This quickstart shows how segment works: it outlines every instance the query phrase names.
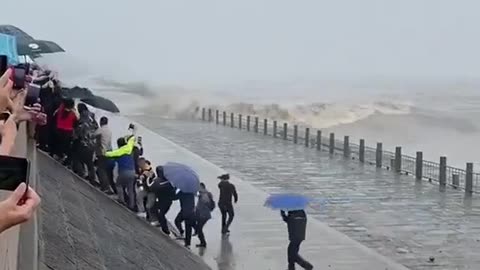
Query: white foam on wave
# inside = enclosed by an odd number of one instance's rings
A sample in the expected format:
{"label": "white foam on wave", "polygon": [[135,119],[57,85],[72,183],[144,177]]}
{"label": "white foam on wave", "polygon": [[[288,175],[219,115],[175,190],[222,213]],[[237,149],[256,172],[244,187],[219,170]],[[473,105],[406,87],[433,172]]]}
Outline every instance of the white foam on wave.
{"label": "white foam on wave", "polygon": [[274,103],[268,103],[263,100],[258,100],[254,98],[234,96],[226,93],[217,93],[173,87],[159,87],[153,88],[143,84],[120,84],[115,82],[105,86],[97,86],[96,92],[109,98],[116,103],[124,115],[151,114],[167,118],[176,118],[189,117],[196,114],[200,114],[199,107],[206,107],[223,111],[238,113],[301,124],[319,128],[326,128],[338,125],[353,123],[376,114],[398,115],[411,113],[412,106],[410,102],[396,101],[385,99],[377,101],[338,101],[329,103],[292,101],[288,99],[279,99]]}

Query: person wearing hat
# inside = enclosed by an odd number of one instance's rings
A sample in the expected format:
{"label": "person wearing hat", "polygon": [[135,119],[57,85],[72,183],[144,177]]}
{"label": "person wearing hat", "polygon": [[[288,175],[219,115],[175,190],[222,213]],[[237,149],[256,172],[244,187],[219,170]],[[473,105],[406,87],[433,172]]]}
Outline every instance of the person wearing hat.
{"label": "person wearing hat", "polygon": [[238,200],[238,195],[235,186],[229,181],[230,177],[229,174],[223,174],[217,178],[221,180],[218,185],[220,192],[218,203],[219,208],[222,216],[222,234],[227,234],[230,232],[229,228],[233,220],[234,216],[234,209],[232,199],[236,204]]}

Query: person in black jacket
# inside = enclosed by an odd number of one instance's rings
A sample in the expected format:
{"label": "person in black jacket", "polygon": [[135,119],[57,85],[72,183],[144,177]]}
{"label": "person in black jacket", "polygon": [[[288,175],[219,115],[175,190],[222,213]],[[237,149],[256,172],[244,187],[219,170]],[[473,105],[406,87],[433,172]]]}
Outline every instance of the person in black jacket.
{"label": "person in black jacket", "polygon": [[[226,234],[230,232],[229,228],[233,220],[234,216],[234,210],[232,200],[233,197],[235,204],[238,200],[238,195],[235,186],[229,182],[229,174],[224,174],[218,177],[222,181],[218,185],[220,192],[218,203],[219,208],[221,212],[222,218],[222,234]],[[228,220],[226,219],[228,215]]]}
{"label": "person in black jacket", "polygon": [[[156,169],[157,177],[152,182],[148,184],[151,191],[156,194],[157,202],[155,207],[151,212],[157,214],[158,221],[160,225],[163,232],[169,236],[170,232],[168,225],[167,220],[165,216],[169,210],[175,198],[175,189],[170,183],[164,176],[163,171],[163,166],[157,166]],[[156,225],[154,221],[152,221],[152,225]]]}
{"label": "person in black jacket", "polygon": [[303,268],[309,270],[313,269],[313,266],[307,261],[302,258],[299,254],[300,247],[301,243],[305,240],[306,234],[306,229],[307,219],[306,214],[304,210],[295,210],[289,211],[287,215],[284,211],[281,211],[281,215],[283,219],[287,224],[289,237],[290,242],[288,248],[288,270],[295,270],[295,264],[299,265]]}
{"label": "person in black jacket", "polygon": [[182,232],[181,224],[183,220],[185,223],[185,231],[184,246],[189,248],[191,244],[192,231],[195,226],[195,194],[191,193],[186,193],[179,191],[177,197],[180,202],[181,209],[177,216],[175,220],[175,224],[181,234]]}

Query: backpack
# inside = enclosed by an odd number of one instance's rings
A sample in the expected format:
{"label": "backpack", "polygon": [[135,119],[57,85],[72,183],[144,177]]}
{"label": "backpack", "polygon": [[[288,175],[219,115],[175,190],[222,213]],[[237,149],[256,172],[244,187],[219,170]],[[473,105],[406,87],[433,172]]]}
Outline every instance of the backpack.
{"label": "backpack", "polygon": [[95,132],[98,128],[98,124],[95,120],[93,115],[88,115],[90,116],[79,119],[79,122],[77,128],[75,129],[76,135],[78,139],[82,145],[87,147],[92,148],[94,147],[96,143]]}
{"label": "backpack", "polygon": [[210,211],[213,211],[215,209],[215,205],[216,205],[212,195],[211,194],[210,192],[209,195],[209,202],[208,207]]}

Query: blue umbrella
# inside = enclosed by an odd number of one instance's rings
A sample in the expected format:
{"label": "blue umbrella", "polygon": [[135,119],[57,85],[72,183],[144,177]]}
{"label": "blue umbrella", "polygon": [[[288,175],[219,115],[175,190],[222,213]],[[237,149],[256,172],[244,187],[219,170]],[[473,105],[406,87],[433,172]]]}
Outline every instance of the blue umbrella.
{"label": "blue umbrella", "polygon": [[190,167],[183,164],[173,162],[169,162],[163,166],[163,172],[166,179],[176,188],[185,193],[197,193],[199,189],[200,185],[199,177],[197,173]]}
{"label": "blue umbrella", "polygon": [[302,210],[308,206],[310,199],[303,195],[295,194],[273,194],[268,197],[263,205],[275,210]]}

